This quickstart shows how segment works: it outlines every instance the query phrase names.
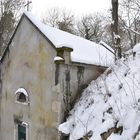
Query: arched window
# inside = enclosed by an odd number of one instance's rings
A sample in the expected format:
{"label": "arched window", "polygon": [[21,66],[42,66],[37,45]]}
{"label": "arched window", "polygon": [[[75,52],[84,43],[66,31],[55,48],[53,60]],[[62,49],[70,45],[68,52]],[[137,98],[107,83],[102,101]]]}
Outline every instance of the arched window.
{"label": "arched window", "polygon": [[26,95],[22,93],[20,93],[17,99],[19,102],[26,102]]}
{"label": "arched window", "polygon": [[28,104],[29,102],[29,97],[27,91],[23,88],[19,88],[15,93],[16,97],[15,101],[16,99],[16,102],[21,103]]}

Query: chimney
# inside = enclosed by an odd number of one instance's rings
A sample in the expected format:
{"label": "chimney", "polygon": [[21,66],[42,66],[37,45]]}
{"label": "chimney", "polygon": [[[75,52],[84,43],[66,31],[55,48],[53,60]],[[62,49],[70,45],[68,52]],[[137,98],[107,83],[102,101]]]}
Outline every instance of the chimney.
{"label": "chimney", "polygon": [[71,61],[71,52],[74,50],[72,48],[64,46],[60,47],[62,48],[57,48],[57,56],[58,56],[64,59],[65,63],[65,64],[69,64]]}

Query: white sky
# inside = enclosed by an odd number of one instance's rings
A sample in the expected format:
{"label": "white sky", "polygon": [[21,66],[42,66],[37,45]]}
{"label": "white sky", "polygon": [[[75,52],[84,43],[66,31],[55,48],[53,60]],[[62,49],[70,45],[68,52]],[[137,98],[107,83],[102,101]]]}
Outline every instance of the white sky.
{"label": "white sky", "polygon": [[91,13],[102,12],[107,12],[108,10],[111,6],[111,0],[32,0],[32,12],[38,16],[43,16],[47,10],[48,9],[55,7],[60,7],[65,8],[72,11],[75,15],[79,15]]}

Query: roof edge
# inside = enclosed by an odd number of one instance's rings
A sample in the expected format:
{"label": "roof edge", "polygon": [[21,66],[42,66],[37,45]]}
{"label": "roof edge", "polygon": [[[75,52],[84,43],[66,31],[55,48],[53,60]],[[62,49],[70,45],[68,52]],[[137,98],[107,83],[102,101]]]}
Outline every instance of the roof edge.
{"label": "roof edge", "polygon": [[95,67],[103,69],[107,69],[109,66],[104,66],[93,64],[84,63],[73,61],[71,61],[71,64],[79,65],[83,65],[91,67]]}
{"label": "roof edge", "polygon": [[51,45],[55,50],[56,48],[56,47],[50,39],[39,29],[29,17],[24,13],[23,14],[30,22],[43,36]]}
{"label": "roof edge", "polygon": [[32,21],[25,13],[23,13],[17,25],[17,26],[14,31],[7,46],[4,51],[0,60],[1,64],[2,63],[6,55],[9,50],[9,47],[16,33],[18,28],[22,21],[25,16],[31,24],[42,34],[40,35],[44,35],[43,36],[51,45],[55,50],[57,48],[55,46],[50,39],[46,37],[43,33]]}

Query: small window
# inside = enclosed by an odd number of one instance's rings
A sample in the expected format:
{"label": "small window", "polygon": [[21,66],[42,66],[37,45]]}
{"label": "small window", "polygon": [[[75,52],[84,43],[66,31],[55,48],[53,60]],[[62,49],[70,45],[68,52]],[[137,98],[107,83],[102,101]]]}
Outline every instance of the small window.
{"label": "small window", "polygon": [[26,140],[26,127],[22,125],[18,124],[18,140]]}
{"label": "small window", "polygon": [[14,140],[28,140],[28,127],[29,127],[27,123],[19,120],[15,120],[15,127],[14,131],[15,137],[14,135]]}
{"label": "small window", "polygon": [[18,96],[17,101],[22,102],[26,102],[26,95],[22,93],[21,92]]}
{"label": "small window", "polygon": [[15,101],[16,99],[16,102],[21,103],[28,104],[29,103],[29,99],[27,91],[23,88],[19,88],[15,93],[16,97]]}

